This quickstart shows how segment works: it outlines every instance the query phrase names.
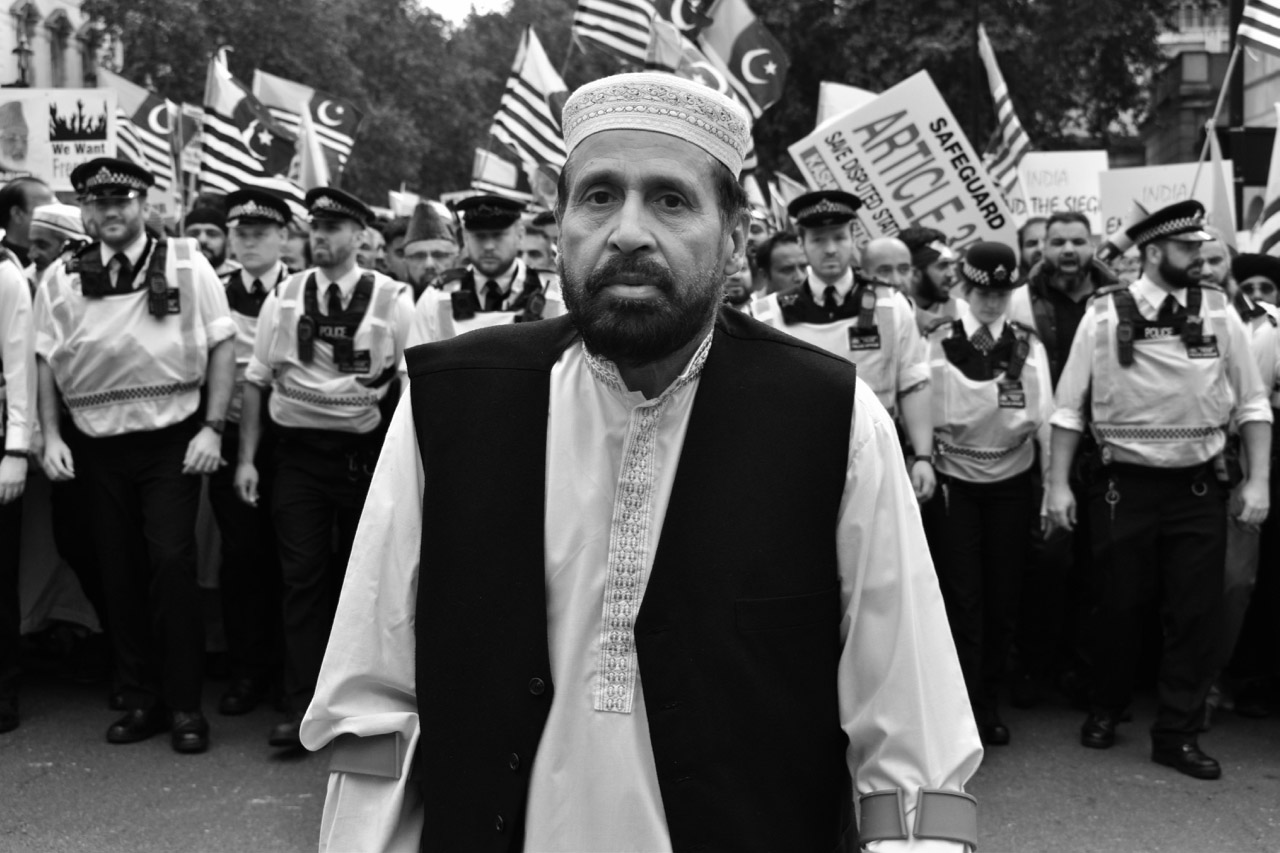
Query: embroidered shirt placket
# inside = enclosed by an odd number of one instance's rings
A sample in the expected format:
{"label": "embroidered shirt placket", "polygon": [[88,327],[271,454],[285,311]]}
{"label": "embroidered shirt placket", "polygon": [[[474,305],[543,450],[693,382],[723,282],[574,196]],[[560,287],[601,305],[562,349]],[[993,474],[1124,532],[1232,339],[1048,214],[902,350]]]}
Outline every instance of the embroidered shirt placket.
{"label": "embroidered shirt placket", "polygon": [[[607,561],[607,574],[603,605],[599,663],[599,676],[594,698],[594,709],[598,711],[629,714],[634,710],[636,661],[634,623],[642,600],[651,560],[650,539],[658,430],[673,394],[699,375],[712,341],[708,334],[680,377],[657,398],[637,405],[630,414],[623,458],[616,490]],[[616,389],[622,389],[623,385],[613,365],[596,358],[587,351],[586,360],[597,379]]]}

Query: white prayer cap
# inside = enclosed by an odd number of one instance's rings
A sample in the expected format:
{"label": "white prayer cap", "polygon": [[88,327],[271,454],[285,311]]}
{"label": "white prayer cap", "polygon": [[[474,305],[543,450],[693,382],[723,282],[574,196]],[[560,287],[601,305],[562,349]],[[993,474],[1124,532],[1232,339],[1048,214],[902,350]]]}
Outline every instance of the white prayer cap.
{"label": "white prayer cap", "polygon": [[38,206],[32,212],[32,227],[38,226],[54,232],[66,238],[86,237],[82,221],[81,211],[79,207],[61,203],[54,202]]}
{"label": "white prayer cap", "polygon": [[737,178],[751,141],[751,121],[745,109],[735,101],[702,84],[667,73],[640,72],[614,75],[583,85],[569,97],[563,108],[562,124],[567,150],[570,154],[588,136],[602,131],[619,129],[654,131],[686,140],[705,150],[724,165]]}

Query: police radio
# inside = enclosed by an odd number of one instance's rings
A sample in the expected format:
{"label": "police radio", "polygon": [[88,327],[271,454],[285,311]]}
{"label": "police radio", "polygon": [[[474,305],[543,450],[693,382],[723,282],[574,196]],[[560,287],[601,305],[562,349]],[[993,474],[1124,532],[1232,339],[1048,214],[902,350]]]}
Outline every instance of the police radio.
{"label": "police radio", "polygon": [[314,360],[315,340],[317,333],[317,321],[311,316],[304,314],[298,319],[297,332],[297,339],[298,357],[304,364],[309,364]]}

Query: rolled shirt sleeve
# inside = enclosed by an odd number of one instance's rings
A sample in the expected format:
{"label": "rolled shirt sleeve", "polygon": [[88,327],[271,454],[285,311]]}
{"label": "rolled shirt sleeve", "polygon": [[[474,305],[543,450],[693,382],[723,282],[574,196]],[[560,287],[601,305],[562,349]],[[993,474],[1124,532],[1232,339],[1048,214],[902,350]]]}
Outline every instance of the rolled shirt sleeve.
{"label": "rolled shirt sleeve", "polygon": [[1050,423],[1054,426],[1078,432],[1084,432],[1088,413],[1085,407],[1091,384],[1092,360],[1095,345],[1097,321],[1097,311],[1090,307],[1085,313],[1074,337],[1067,361],[1060,376],[1055,395],[1055,407]]}
{"label": "rolled shirt sleeve", "polygon": [[[301,740],[308,749],[318,750],[340,735],[367,737],[396,734],[407,744],[407,757],[414,754],[419,733],[414,665],[416,596],[424,478],[409,399],[404,396],[392,419],[361,517],[332,630],[314,696],[301,725]],[[332,772],[330,776],[321,827],[320,851],[417,851],[422,817],[416,789],[404,771],[398,780],[356,773]]]}
{"label": "rolled shirt sleeve", "polygon": [[1238,425],[1253,422],[1271,423],[1273,418],[1268,391],[1262,380],[1257,362],[1250,346],[1249,335],[1242,321],[1234,309],[1228,308],[1226,312],[1226,323],[1229,341],[1226,370],[1236,403],[1232,413],[1232,421]]}
{"label": "rolled shirt sleeve", "polygon": [[31,294],[25,278],[15,264],[5,261],[0,263],[0,361],[3,365],[3,404],[0,413],[6,420],[0,425],[3,429],[5,450],[24,451],[29,449],[30,436],[36,422],[35,403],[36,372],[35,365],[35,333]]}
{"label": "rolled shirt sleeve", "polygon": [[[919,509],[909,481],[893,422],[866,384],[859,379],[844,495],[838,519],[837,542],[844,610],[838,690],[841,721],[849,740],[847,759],[857,795],[897,788],[903,792],[908,828],[912,825],[920,787],[961,791],[980,764],[983,752],[950,632],[937,580],[925,541]],[[867,846],[876,853],[911,851],[915,853],[962,853],[965,846],[957,842],[913,838],[907,841],[878,841]]]}
{"label": "rolled shirt sleeve", "polygon": [[235,337],[237,328],[231,315],[224,287],[214,270],[202,253],[193,245],[192,265],[195,276],[195,287],[198,315],[204,326],[208,349],[212,349],[222,342]]}
{"label": "rolled shirt sleeve", "polygon": [[275,331],[278,302],[277,295],[273,291],[265,299],[259,314],[254,344],[254,350],[246,369],[245,380],[263,389],[269,387],[273,377],[273,371],[270,365],[270,353],[271,341]]}
{"label": "rolled shirt sleeve", "polygon": [[892,295],[896,338],[895,345],[898,356],[896,382],[899,395],[929,382],[930,374],[927,345],[916,324],[914,311],[911,305],[901,293],[894,291]]}

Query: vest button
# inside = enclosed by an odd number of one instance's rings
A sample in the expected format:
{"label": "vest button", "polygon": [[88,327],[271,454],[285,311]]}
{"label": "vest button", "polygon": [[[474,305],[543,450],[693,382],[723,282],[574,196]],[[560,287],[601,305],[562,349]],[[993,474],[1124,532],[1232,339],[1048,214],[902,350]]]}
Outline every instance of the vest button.
{"label": "vest button", "polygon": [[518,770],[520,766],[520,758],[518,754],[512,753],[509,757],[508,763],[511,770],[514,771]]}
{"label": "vest button", "polygon": [[545,682],[540,678],[535,677],[529,681],[529,691],[532,695],[539,696],[545,692],[546,688]]}
{"label": "vest button", "polygon": [[502,815],[497,815],[494,822],[494,827],[497,832],[503,832],[505,825],[504,819]]}

